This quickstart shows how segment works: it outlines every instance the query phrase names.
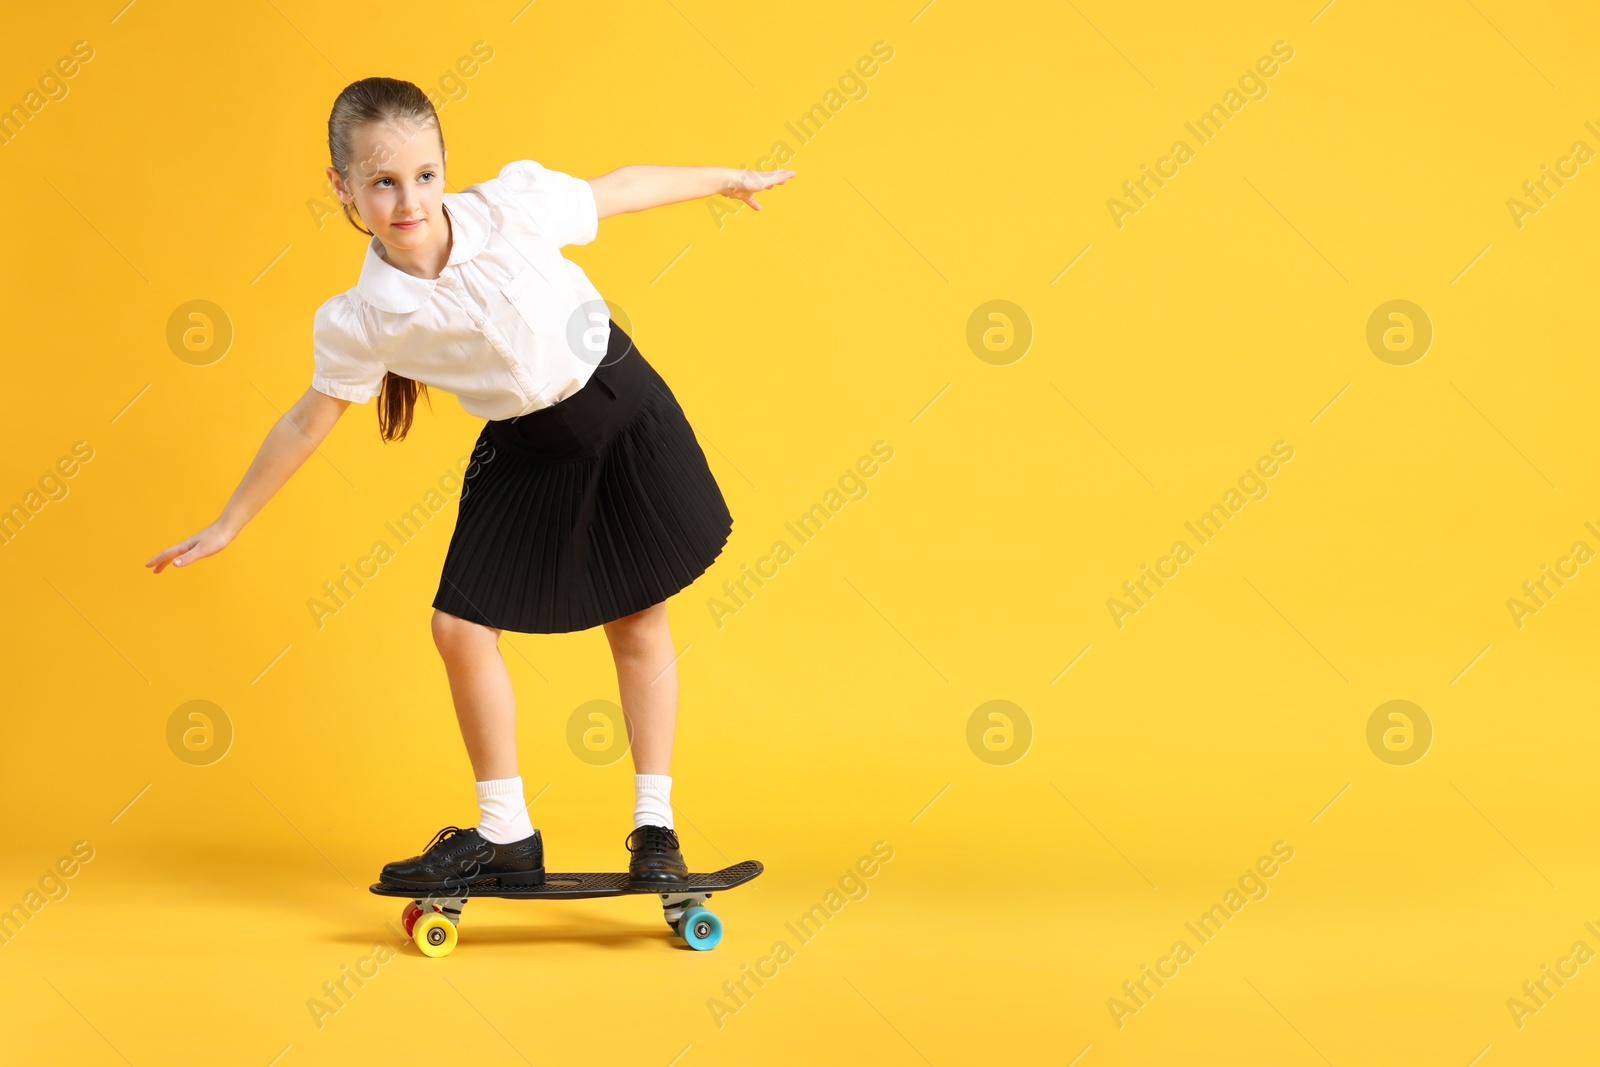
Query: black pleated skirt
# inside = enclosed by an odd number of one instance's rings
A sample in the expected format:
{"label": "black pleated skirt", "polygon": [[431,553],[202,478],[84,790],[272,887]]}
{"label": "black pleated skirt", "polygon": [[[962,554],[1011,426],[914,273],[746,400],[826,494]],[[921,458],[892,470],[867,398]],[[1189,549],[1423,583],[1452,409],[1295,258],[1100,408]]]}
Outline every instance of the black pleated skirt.
{"label": "black pleated skirt", "polygon": [[515,633],[554,633],[584,630],[653,606],[692,583],[719,555],[731,533],[732,516],[675,394],[613,320],[608,353],[579,392],[534,413],[485,423],[465,475],[457,519],[433,607],[464,619]]}

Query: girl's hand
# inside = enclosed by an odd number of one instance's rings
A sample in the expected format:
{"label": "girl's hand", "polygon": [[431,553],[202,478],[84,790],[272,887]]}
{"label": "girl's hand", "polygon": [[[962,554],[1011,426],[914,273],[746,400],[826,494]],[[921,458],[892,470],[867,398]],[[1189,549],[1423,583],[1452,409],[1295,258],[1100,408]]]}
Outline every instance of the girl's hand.
{"label": "girl's hand", "polygon": [[793,170],[759,171],[746,170],[733,172],[720,191],[722,195],[747,202],[756,210],[761,210],[761,205],[756,202],[752,194],[784,183],[797,173]]}
{"label": "girl's hand", "polygon": [[234,539],[236,533],[219,522],[215,522],[196,534],[166,549],[145,563],[147,567],[154,567],[153,573],[159,573],[170,563],[177,566],[183,566],[220,551]]}

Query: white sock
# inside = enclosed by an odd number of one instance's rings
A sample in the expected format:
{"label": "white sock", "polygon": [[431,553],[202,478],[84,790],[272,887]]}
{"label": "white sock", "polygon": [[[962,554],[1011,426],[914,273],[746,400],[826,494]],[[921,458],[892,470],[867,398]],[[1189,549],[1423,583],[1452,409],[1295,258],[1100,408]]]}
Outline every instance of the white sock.
{"label": "white sock", "polygon": [[477,831],[488,841],[499,845],[523,840],[532,835],[534,830],[526,808],[522,779],[518,777],[475,782],[481,817]]}
{"label": "white sock", "polygon": [[646,825],[657,825],[674,829],[670,799],[671,779],[670,775],[646,774],[635,774],[636,804],[634,815],[635,828]]}

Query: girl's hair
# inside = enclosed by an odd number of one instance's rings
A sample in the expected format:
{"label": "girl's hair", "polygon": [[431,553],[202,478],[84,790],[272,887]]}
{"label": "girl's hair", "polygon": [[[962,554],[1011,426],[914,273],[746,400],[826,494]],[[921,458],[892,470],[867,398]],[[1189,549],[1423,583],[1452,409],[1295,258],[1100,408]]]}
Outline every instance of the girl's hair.
{"label": "girl's hair", "polygon": [[[407,131],[413,136],[431,128],[438,136],[442,154],[444,147],[442,132],[434,106],[423,91],[408,81],[372,76],[349,84],[337,97],[328,120],[328,136],[331,164],[348,186],[353,178],[352,169],[359,169],[363,178],[386,160],[353,160],[356,132],[372,122]],[[383,441],[403,440],[410,428],[418,392],[426,394],[427,386],[387,371],[378,400],[379,431]],[[341,204],[345,217],[358,231],[372,238],[373,233],[358,223],[352,214],[353,202]]]}

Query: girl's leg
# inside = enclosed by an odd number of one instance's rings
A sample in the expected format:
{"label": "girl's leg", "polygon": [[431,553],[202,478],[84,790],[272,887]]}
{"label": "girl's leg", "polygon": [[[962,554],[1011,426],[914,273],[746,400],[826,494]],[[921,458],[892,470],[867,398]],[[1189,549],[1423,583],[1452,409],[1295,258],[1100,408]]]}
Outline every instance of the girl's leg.
{"label": "girl's leg", "polygon": [[623,711],[632,726],[632,753],[637,774],[669,775],[677,714],[678,680],[672,637],[669,630],[665,601],[604,625],[615,662]]}
{"label": "girl's leg", "polygon": [[508,671],[497,644],[501,631],[436,610],[432,620],[433,637],[445,664],[462,736],[478,782],[518,777],[516,743],[514,693]]}
{"label": "girl's leg", "polygon": [[616,666],[622,706],[632,728],[632,751],[635,767],[634,831],[628,835],[629,871],[632,886],[666,889],[687,883],[688,867],[677,842],[670,798],[670,768],[677,711],[678,681],[675,655],[664,602],[605,625]]}
{"label": "girl's leg", "polygon": [[541,885],[545,879],[543,838],[531,824],[517,766],[514,697],[509,675],[497,644],[500,631],[436,610],[431,623],[435,642],[445,663],[460,728],[475,773],[480,822],[463,837],[459,827],[447,827],[421,855],[385,865],[380,879],[387,884],[453,897],[464,895],[461,886],[490,878],[500,887]]}

